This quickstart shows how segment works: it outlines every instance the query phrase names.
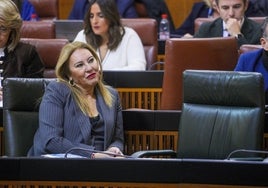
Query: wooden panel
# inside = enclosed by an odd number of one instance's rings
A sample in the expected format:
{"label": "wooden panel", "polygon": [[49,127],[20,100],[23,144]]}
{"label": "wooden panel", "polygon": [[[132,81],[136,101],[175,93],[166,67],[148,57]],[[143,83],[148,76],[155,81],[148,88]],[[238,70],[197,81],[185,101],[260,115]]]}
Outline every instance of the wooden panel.
{"label": "wooden panel", "polygon": [[190,12],[192,8],[193,3],[198,2],[200,2],[200,0],[165,0],[165,1],[167,5],[173,20],[175,27],[175,28],[179,27],[186,18]]}
{"label": "wooden panel", "polygon": [[121,99],[121,104],[123,109],[134,108],[138,108],[154,110],[160,109],[162,88],[117,88],[119,95]]}
{"label": "wooden panel", "polygon": [[125,131],[125,144],[124,153],[128,155],[130,155],[134,153],[135,152],[143,150],[156,150],[171,149],[176,151],[177,150],[178,136],[178,132],[176,131]]}
{"label": "wooden panel", "polygon": [[74,0],[59,0],[59,7],[58,5],[59,9],[59,19],[67,19],[72,8]]}

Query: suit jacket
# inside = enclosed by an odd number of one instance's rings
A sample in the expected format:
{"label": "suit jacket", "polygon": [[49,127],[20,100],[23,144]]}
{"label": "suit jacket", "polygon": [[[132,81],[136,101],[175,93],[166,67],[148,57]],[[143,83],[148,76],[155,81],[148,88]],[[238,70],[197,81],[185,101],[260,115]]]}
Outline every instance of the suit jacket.
{"label": "suit jacket", "polygon": [[239,58],[238,62],[234,70],[237,71],[257,72],[261,73],[264,79],[264,83],[265,95],[266,104],[268,104],[268,72],[267,68],[265,68],[263,61],[263,49],[260,49],[241,54]]}
{"label": "suit jacket", "polygon": [[13,51],[8,52],[6,48],[5,51],[5,56],[0,58],[3,62],[3,64],[0,64],[0,69],[4,70],[2,74],[3,78],[10,77],[15,77],[36,78],[42,78],[43,76],[44,69],[44,65],[35,47],[29,44],[22,43],[20,42]]}
{"label": "suit jacket", "polygon": [[[260,44],[260,38],[262,37],[261,26],[261,25],[245,17],[243,25],[241,29],[241,33],[243,34],[243,37],[242,37],[237,40],[238,44],[238,48],[239,47],[244,44]],[[196,38],[203,38],[218,37],[222,37],[223,35],[223,21],[221,18],[217,18],[217,19],[211,22],[203,23],[200,27],[196,34],[193,36]]]}
{"label": "suit jacket", "polygon": [[187,18],[186,18],[181,26],[174,31],[174,34],[181,35],[185,35],[187,33],[191,33],[189,34],[194,35],[194,22],[196,18],[203,17],[205,18],[208,17],[209,8],[206,4],[205,2],[197,2],[196,4],[195,2],[190,13]]}
{"label": "suit jacket", "polygon": [[[134,1],[132,0],[115,0],[120,14],[123,18],[134,18],[138,17],[136,10],[134,6]],[[89,4],[88,0],[75,0],[74,4],[69,16],[69,19],[81,19],[83,20],[85,15],[89,8]]]}
{"label": "suit jacket", "polygon": [[268,70],[264,67],[262,55],[263,55],[263,49],[260,49],[241,54],[239,58],[238,62],[234,70],[237,71],[257,72],[261,73],[263,75],[264,79],[265,86],[265,90],[268,90]]}
{"label": "suit jacket", "polygon": [[266,0],[250,0],[249,3],[249,5],[246,13],[248,14],[245,14],[249,17],[264,17],[268,15],[268,1]]}
{"label": "suit jacket", "polygon": [[[92,138],[91,133],[92,125],[88,116],[83,113],[77,105],[72,95],[69,87],[64,83],[55,81],[50,83],[47,87],[40,106],[39,115],[39,127],[35,135],[33,146],[28,153],[29,156],[38,156],[49,153],[64,153],[72,148],[77,147],[89,150],[95,149],[93,145],[91,145]],[[106,104],[98,89],[95,90],[98,111],[104,122],[104,150],[112,146],[118,147],[123,152],[123,125],[122,114],[119,95],[115,89],[109,87],[114,99],[112,107],[110,109]],[[89,157],[92,152],[88,152],[81,150],[77,150],[71,153]]]}

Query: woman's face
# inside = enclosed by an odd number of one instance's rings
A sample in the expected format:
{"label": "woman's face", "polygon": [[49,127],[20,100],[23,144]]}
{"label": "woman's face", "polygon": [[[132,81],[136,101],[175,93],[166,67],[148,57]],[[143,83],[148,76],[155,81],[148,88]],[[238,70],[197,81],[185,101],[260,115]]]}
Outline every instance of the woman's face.
{"label": "woman's face", "polygon": [[11,30],[10,29],[5,27],[0,23],[0,48],[2,48],[6,46],[8,41]]}
{"label": "woman's face", "polygon": [[86,90],[91,88],[95,86],[98,82],[100,77],[99,72],[99,65],[97,61],[92,54],[88,49],[80,48],[81,49],[76,49],[70,57],[69,63],[69,67],[71,75],[70,74],[70,79],[73,79],[74,83],[82,88]]}
{"label": "woman's face", "polygon": [[101,11],[101,10],[98,4],[96,3],[95,3],[91,6],[90,13],[90,22],[93,32],[97,35],[106,36],[108,34],[109,26],[108,20],[106,19]]}

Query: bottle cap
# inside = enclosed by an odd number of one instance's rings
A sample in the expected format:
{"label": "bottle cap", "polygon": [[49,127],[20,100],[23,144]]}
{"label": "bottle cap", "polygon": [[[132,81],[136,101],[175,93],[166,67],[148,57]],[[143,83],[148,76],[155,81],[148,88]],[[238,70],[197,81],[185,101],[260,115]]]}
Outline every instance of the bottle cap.
{"label": "bottle cap", "polygon": [[167,14],[163,14],[161,15],[162,19],[167,19],[168,15]]}
{"label": "bottle cap", "polygon": [[31,18],[34,19],[38,18],[37,17],[37,14],[33,13],[32,15],[31,13]]}

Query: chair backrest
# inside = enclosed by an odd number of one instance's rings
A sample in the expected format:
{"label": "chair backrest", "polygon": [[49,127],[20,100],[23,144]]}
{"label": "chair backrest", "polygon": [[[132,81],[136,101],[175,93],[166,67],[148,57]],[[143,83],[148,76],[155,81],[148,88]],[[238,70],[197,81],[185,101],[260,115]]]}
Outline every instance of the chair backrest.
{"label": "chair backrest", "polygon": [[183,71],[187,69],[220,70],[234,70],[237,63],[238,57],[238,50],[237,43],[235,38],[225,38],[221,37],[219,38],[201,38],[185,39],[181,38],[177,39],[170,39],[166,41],[165,54],[165,61],[163,83],[163,87],[161,101],[161,110],[180,110],[182,103],[182,75]]}
{"label": "chair backrest", "polygon": [[266,17],[266,16],[262,17],[247,17],[250,19],[260,24],[263,24]]}
{"label": "chair backrest", "polygon": [[126,19],[121,19],[123,25],[134,29],[136,31],[140,38],[144,47],[145,55],[147,63],[147,69],[150,69],[151,65],[157,61],[158,45],[157,39],[158,39],[157,35],[158,31],[157,23],[155,19],[147,18],[127,19],[125,18]]}
{"label": "chair backrest", "polygon": [[45,65],[44,78],[54,78],[56,77],[55,73],[55,69],[61,50],[65,44],[66,45],[69,42],[68,39],[42,39],[26,38],[22,38],[21,41],[25,43],[28,43],[36,47],[40,57]]}
{"label": "chair backrest", "polygon": [[78,33],[78,32],[82,30],[84,26],[84,21],[82,20],[71,20],[61,19],[59,20],[54,20],[56,33],[56,38],[65,38],[69,40],[69,41],[73,41]]}
{"label": "chair backrest", "polygon": [[46,85],[53,79],[29,78],[8,78],[4,80],[3,87],[3,115],[4,129],[5,155],[11,157],[22,156],[26,156],[29,149],[32,146],[34,134],[38,126],[38,116],[39,104],[44,92]]}
{"label": "chair backrest", "polygon": [[203,18],[199,17],[201,18],[196,18],[194,21],[194,31],[197,32],[202,24],[206,22],[210,22],[214,20],[216,18]]}
{"label": "chair backrest", "polygon": [[53,21],[35,21],[37,22],[29,21],[23,21],[22,27],[20,33],[22,38],[36,38],[47,39],[56,38],[56,32],[55,25]]}
{"label": "chair backrest", "polygon": [[240,54],[256,50],[260,49],[263,47],[260,45],[246,44],[242,45],[241,45],[239,50],[239,54]]}
{"label": "chair backrest", "polygon": [[59,4],[58,0],[29,0],[29,1],[33,6],[40,20],[53,20],[58,18],[59,16],[58,9],[59,11]]}
{"label": "chair backrest", "polygon": [[[264,84],[262,75],[260,73],[246,72],[221,71],[186,70],[183,74],[183,95],[184,95],[182,112],[180,120],[179,131],[179,135],[178,158],[196,158],[219,159],[225,159],[233,150],[241,149],[260,150],[262,146],[264,123]],[[239,153],[233,157],[242,157],[243,155]]]}
{"label": "chair backrest", "polygon": [[[196,18],[194,22],[194,31],[197,32],[202,24],[206,22],[210,22],[214,20],[216,18]],[[262,24],[264,22],[265,18],[266,17],[247,17],[250,19],[260,24]]]}

